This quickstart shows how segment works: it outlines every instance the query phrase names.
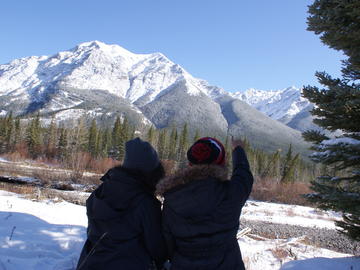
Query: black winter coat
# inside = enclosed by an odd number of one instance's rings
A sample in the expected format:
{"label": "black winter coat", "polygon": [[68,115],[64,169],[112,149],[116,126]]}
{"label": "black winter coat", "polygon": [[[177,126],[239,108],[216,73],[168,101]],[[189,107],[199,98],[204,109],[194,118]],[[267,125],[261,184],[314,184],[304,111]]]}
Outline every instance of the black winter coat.
{"label": "black winter coat", "polygon": [[91,194],[86,203],[88,220],[87,239],[80,256],[77,268],[77,270],[113,270],[149,270],[153,260],[160,266],[164,261],[166,257],[165,244],[161,232],[161,204],[151,193],[146,191],[146,189],[139,179],[135,179],[120,168],[115,168],[108,171],[101,179],[104,182]]}
{"label": "black winter coat", "polygon": [[253,179],[245,153],[241,147],[237,147],[233,153],[233,173],[230,181],[227,180],[227,170],[223,167],[212,165],[196,165],[181,172],[173,177],[165,179],[157,185],[158,193],[164,195],[163,216],[163,230],[170,256],[171,270],[245,270],[236,236],[239,226],[239,219],[243,205],[248,198],[252,188]]}

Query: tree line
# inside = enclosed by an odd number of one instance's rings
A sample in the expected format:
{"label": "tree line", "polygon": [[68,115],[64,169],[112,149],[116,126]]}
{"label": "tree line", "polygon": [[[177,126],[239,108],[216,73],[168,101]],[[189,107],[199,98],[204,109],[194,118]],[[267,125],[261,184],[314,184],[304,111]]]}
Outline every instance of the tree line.
{"label": "tree line", "polygon": [[[186,166],[186,153],[191,144],[204,135],[208,136],[210,134],[201,134],[199,130],[190,131],[187,122],[180,127],[173,125],[169,128],[157,129],[152,126],[141,133],[124,117],[118,116],[112,125],[107,127],[100,127],[94,118],[87,126],[85,117],[80,117],[75,125],[71,127],[58,124],[53,117],[48,125],[42,122],[39,114],[31,118],[21,119],[10,114],[0,118],[0,154],[19,152],[28,157],[34,159],[44,157],[50,160],[55,160],[66,165],[76,162],[75,158],[79,158],[79,153],[88,153],[93,159],[110,158],[120,161],[124,158],[125,142],[135,137],[141,137],[151,143],[158,152],[160,159],[174,161],[177,167]],[[268,178],[285,183],[297,181],[307,181],[313,178],[319,167],[304,161],[299,154],[294,153],[290,144],[285,154],[279,150],[271,154],[251,146],[251,138],[243,138],[251,167],[255,176],[263,179]],[[229,137],[221,138],[227,152],[227,164],[231,165],[231,149]]]}

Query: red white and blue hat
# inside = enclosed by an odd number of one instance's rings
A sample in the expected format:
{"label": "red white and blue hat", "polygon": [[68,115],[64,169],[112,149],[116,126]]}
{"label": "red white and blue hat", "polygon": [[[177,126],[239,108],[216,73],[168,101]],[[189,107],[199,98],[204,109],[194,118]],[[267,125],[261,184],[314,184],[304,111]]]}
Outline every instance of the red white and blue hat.
{"label": "red white and blue hat", "polygon": [[225,162],[225,149],[222,143],[216,139],[211,137],[203,137],[196,141],[190,148],[187,153],[187,157],[191,165],[208,164],[212,164],[224,166]]}

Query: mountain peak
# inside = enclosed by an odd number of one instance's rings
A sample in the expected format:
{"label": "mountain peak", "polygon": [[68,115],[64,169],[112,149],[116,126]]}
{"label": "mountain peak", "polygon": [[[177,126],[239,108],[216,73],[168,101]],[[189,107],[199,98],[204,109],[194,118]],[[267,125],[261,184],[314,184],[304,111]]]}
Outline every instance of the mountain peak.
{"label": "mountain peak", "polygon": [[71,50],[73,52],[85,52],[83,51],[90,52],[101,52],[108,55],[112,57],[120,57],[134,59],[138,59],[148,55],[136,54],[135,54],[124,48],[118,45],[114,44],[110,44],[110,45],[97,40],[93,40],[95,41],[90,41],[81,43]]}

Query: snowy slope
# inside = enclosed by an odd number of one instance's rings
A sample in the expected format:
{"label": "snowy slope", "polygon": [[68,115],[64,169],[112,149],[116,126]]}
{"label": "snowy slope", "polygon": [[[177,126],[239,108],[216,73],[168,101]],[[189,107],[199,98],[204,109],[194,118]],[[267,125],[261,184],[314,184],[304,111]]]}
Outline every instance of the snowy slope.
{"label": "snowy slope", "polygon": [[[85,207],[65,202],[43,201],[32,201],[14,193],[0,191],[0,218],[2,226],[0,226],[0,269],[13,270],[66,270],[74,270],[83,244],[85,240],[87,221]],[[344,254],[307,245],[303,242],[303,238],[277,239],[268,239],[259,237],[257,240],[250,236],[240,236],[239,241],[245,263],[248,270],[257,270],[280,269],[291,269],[295,270],[302,269],[325,269],[329,270],[346,269],[360,270],[360,259],[352,257],[348,254]],[[259,207],[273,212],[274,216],[278,214],[283,215],[282,205],[275,205],[268,203],[255,202]],[[322,214],[317,216],[307,209],[292,205],[296,212],[296,216],[288,216],[289,220],[302,215],[307,216],[311,215],[312,219],[322,218]],[[252,209],[248,204],[244,209],[248,218],[251,214],[255,214],[259,209]],[[306,226],[313,226],[304,220],[300,224]]]}
{"label": "snowy slope", "polygon": [[310,102],[301,96],[301,89],[294,87],[290,87],[282,90],[272,91],[257,90],[255,89],[249,89],[244,92],[237,92],[230,94],[235,98],[237,98],[245,102],[274,119],[286,124],[288,123],[297,115],[308,108],[310,104]]}
{"label": "snowy slope", "polygon": [[[97,41],[93,41],[80,44],[71,50],[60,52],[51,56],[33,56],[25,58],[17,59],[7,64],[0,65],[0,96],[9,98],[7,104],[0,104],[4,107],[15,101],[32,102],[37,102],[40,109],[47,102],[48,110],[56,110],[72,108],[84,102],[81,98],[71,95],[71,89],[102,90],[128,100],[132,103],[142,106],[155,100],[161,92],[180,80],[186,81],[185,91],[191,95],[198,95],[205,94],[213,99],[226,95],[242,100],[276,120],[282,120],[292,117],[308,105],[307,101],[300,97],[300,90],[293,87],[278,91],[265,91],[250,89],[244,92],[229,93],[215,86],[211,86],[204,80],[194,78],[180,66],[172,62],[161,53],[145,54],[135,54],[117,45],[110,45]],[[5,114],[5,110],[0,113]]]}
{"label": "snowy slope", "polygon": [[132,103],[146,96],[150,103],[162,91],[178,80],[186,78],[191,85],[189,94],[198,94],[201,90],[197,81],[181,67],[173,63],[161,53],[145,54],[134,54],[117,45],[108,45],[98,41],[83,43],[68,51],[63,51],[51,56],[35,56],[14,60],[8,64],[0,65],[0,95],[21,96],[29,98],[36,94],[41,98],[44,90],[53,83],[61,83],[58,85],[64,88],[86,89],[90,90],[94,89],[107,91],[112,94],[129,99]]}

